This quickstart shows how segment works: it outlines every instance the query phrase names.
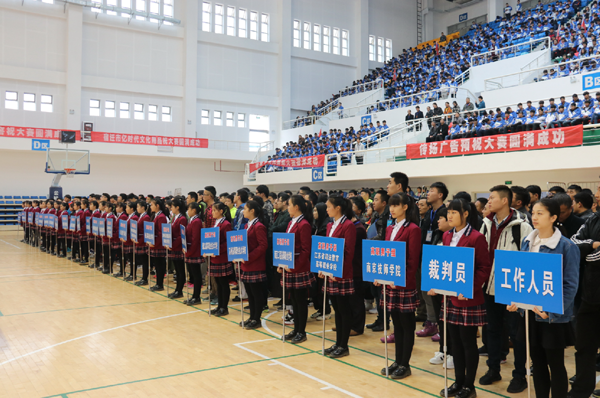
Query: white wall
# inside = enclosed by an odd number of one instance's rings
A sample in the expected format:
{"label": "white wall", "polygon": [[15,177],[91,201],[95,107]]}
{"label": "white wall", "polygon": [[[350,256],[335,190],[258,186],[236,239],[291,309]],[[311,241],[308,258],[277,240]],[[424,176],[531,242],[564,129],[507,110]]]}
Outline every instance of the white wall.
{"label": "white wall", "polygon": [[448,26],[449,26],[459,23],[459,15],[466,13],[468,14],[468,19],[470,19],[488,14],[489,3],[496,3],[496,0],[480,0],[474,4],[468,3],[465,7],[446,0],[433,0],[433,10],[430,9],[429,12],[433,13],[433,20],[432,37],[427,37],[426,40],[430,40],[440,37],[440,33],[443,32],[447,34],[452,32],[448,32]]}

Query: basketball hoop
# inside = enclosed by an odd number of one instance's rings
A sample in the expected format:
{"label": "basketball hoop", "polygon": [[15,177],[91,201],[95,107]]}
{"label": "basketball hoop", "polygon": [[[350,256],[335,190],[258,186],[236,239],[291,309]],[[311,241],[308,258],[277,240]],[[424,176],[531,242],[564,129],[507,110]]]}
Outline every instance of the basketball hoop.
{"label": "basketball hoop", "polygon": [[66,168],[64,169],[66,177],[69,178],[73,178],[76,170],[75,168]]}

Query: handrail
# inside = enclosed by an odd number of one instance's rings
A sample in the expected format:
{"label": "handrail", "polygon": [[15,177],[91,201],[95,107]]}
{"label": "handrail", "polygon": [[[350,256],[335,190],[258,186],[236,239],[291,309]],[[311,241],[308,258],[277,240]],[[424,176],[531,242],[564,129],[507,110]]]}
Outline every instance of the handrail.
{"label": "handrail", "polygon": [[283,129],[285,130],[295,128],[305,127],[307,126],[314,125],[319,118],[318,116],[314,115],[312,116],[298,117],[298,118],[283,122]]}
{"label": "handrail", "polygon": [[[487,91],[488,89],[488,83],[492,84],[496,84],[503,88],[507,87],[518,86],[524,84],[540,81],[544,70],[555,69],[557,74],[556,78],[565,77],[582,73],[581,66],[584,61],[589,61],[594,60],[600,63],[600,55],[596,55],[594,56],[588,57],[545,66],[538,68],[528,70],[495,77],[483,80]],[[569,70],[567,75],[562,76],[558,76],[561,65],[566,66],[570,64],[577,64],[579,68],[577,71],[573,71]],[[522,75],[526,75],[526,79],[522,79]],[[516,84],[509,84],[516,81]]]}
{"label": "handrail", "polygon": [[551,51],[549,51],[541,54],[533,60],[531,61],[527,64],[520,68],[521,71],[524,71],[531,70],[534,63],[535,63],[537,67],[541,67],[539,64],[539,60],[543,58],[544,58],[549,62],[542,66],[545,66],[549,64],[551,60]]}
{"label": "handrail", "polygon": [[208,142],[208,149],[225,150],[237,150],[249,152],[255,147],[259,149],[264,146],[274,146],[274,141],[262,142],[236,141],[222,140],[214,140],[210,139]]}
{"label": "handrail", "polygon": [[[529,46],[529,53],[533,52],[535,48],[542,42],[545,42],[545,49],[550,47],[550,37],[545,37],[539,39],[531,40],[517,44],[512,45],[489,51],[471,56],[471,65],[474,66],[482,65],[504,59],[510,54],[512,53],[516,54],[522,46]],[[479,60],[483,60],[485,62],[477,61]]]}
{"label": "handrail", "polygon": [[[382,78],[380,81],[374,80],[372,81],[351,86],[339,91],[340,97],[346,96],[369,91],[384,87],[384,81]],[[376,87],[380,85],[382,87]]]}
{"label": "handrail", "polygon": [[383,89],[377,89],[372,91],[374,92],[357,102],[357,105],[359,105],[367,103],[367,99],[368,100],[372,99],[372,97],[378,94],[380,94],[380,91],[378,91]]}
{"label": "handrail", "polygon": [[260,145],[256,154],[252,162],[256,162],[260,161],[260,158],[266,154],[266,152],[275,150],[274,149],[274,141],[269,141]]}

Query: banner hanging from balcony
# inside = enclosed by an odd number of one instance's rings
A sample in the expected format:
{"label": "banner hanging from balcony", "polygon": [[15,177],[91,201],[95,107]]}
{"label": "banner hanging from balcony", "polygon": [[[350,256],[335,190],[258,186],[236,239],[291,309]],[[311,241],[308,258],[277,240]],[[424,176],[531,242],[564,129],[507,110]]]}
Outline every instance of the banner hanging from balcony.
{"label": "banner hanging from balcony", "polygon": [[299,158],[281,159],[252,163],[249,166],[249,172],[252,173],[261,168],[265,166],[270,165],[275,167],[290,168],[306,168],[323,167],[325,160],[325,155],[318,155],[316,156],[312,156]]}
{"label": "banner hanging from balcony", "polygon": [[525,131],[510,134],[458,139],[416,144],[407,144],[406,154],[407,159],[418,159],[440,157],[445,157],[476,154],[532,150],[583,145],[583,126],[579,125],[545,130]]}

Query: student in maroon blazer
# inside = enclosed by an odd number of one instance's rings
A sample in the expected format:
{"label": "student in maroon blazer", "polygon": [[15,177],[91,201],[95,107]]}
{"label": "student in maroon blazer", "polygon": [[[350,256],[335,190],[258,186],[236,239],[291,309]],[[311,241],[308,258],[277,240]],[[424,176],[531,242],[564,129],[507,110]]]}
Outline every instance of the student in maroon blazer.
{"label": "student in maroon blazer", "polygon": [[[138,221],[138,217],[136,213],[137,203],[135,202],[127,202],[125,209],[126,214],[127,226],[127,240],[123,241],[123,250],[124,262],[129,261],[131,267],[129,276],[125,279],[128,281],[133,281],[133,278],[135,266],[133,259],[134,243],[131,237],[131,221]],[[125,267],[123,264],[123,272],[126,272]]]}
{"label": "student in maroon blazer", "polygon": [[148,259],[148,248],[144,241],[144,222],[151,222],[150,216],[147,213],[149,205],[146,201],[140,200],[137,203],[137,213],[139,214],[138,225],[138,242],[135,247],[136,260],[138,265],[139,263],[142,267],[142,279],[134,283],[139,286],[148,285],[149,268]]}
{"label": "student in maroon blazer", "polygon": [[175,198],[172,202],[171,207],[171,211],[173,214],[173,218],[171,222],[172,226],[172,248],[169,254],[169,258],[173,261],[173,263],[177,277],[177,284],[174,292],[169,294],[169,298],[174,299],[183,297],[182,289],[186,280],[184,257],[182,249],[181,226],[187,226],[187,219],[185,215],[186,209],[186,205],[183,199],[179,198]]}
{"label": "student in maroon blazer", "polygon": [[260,317],[265,301],[265,291],[263,283],[267,280],[266,271],[266,251],[268,247],[267,230],[265,226],[259,220],[262,215],[262,207],[256,202],[251,200],[247,202],[243,210],[243,217],[249,220],[246,225],[248,245],[248,261],[241,262],[241,279],[247,292],[250,309],[250,317],[242,326],[246,329],[255,329],[261,327]]}
{"label": "student in maroon blazer", "polygon": [[[58,214],[58,219],[57,242],[57,256],[62,258],[66,257],[66,253],[65,232],[64,227],[62,221],[62,215],[69,215],[67,210],[68,204],[65,202],[60,202],[60,211]],[[60,252],[62,247],[62,253]]]}
{"label": "student in maroon blazer", "polygon": [[212,315],[219,316],[228,315],[228,305],[230,297],[230,293],[229,280],[233,277],[234,273],[233,264],[228,261],[227,250],[227,232],[232,230],[232,222],[231,213],[228,207],[223,202],[215,202],[211,209],[214,222],[214,227],[219,227],[219,256],[212,257],[210,267],[210,276],[215,279],[217,285],[218,307],[211,310]]}
{"label": "student in maroon blazer", "polygon": [[87,199],[83,198],[81,202],[80,223],[80,230],[79,237],[81,244],[80,264],[84,265],[89,262],[89,237],[87,231],[87,224],[86,222],[88,217],[91,217],[91,213],[88,208],[89,206],[89,202]]}
{"label": "student in maroon blazer", "polygon": [[[47,250],[48,253],[52,255],[56,255],[55,246],[56,248],[56,236],[57,232],[53,225],[50,229],[51,238],[50,239],[50,245]],[[49,213],[53,216],[57,215],[57,213],[59,209],[59,203],[52,200],[50,202],[51,209],[50,207]]]}
{"label": "student in maroon blazer", "polygon": [[[288,224],[286,232],[294,234],[294,269],[286,269],[285,285],[286,291],[290,292],[294,317],[294,329],[285,336],[285,340],[295,344],[303,342],[307,340],[306,331],[305,331],[308,315],[308,295],[310,287],[316,279],[310,271],[312,227],[312,207],[309,201],[305,200],[301,195],[293,195],[288,202],[288,210],[289,214],[292,219]],[[280,266],[277,271],[282,274],[283,270]]]}
{"label": "student in maroon blazer", "polygon": [[[474,385],[479,359],[477,340],[477,327],[486,325],[486,314],[482,287],[489,277],[491,268],[487,242],[484,236],[471,227],[477,222],[477,212],[474,204],[469,203],[462,199],[454,199],[448,207],[448,222],[453,229],[443,234],[443,246],[460,247],[470,247],[475,249],[474,274],[474,299],[467,299],[461,294],[443,304],[447,306],[447,332],[453,348],[455,372],[455,382],[448,389],[448,396],[457,396],[471,398],[477,396]],[[433,290],[427,294],[434,295]],[[444,395],[443,389],[440,395]]]}
{"label": "student in maroon blazer", "polygon": [[[76,230],[72,232],[72,241],[71,245],[72,251],[71,260],[74,262],[80,262],[80,256],[79,249],[80,245],[79,240],[80,240],[81,232]],[[80,202],[73,202],[72,205],[73,212],[71,213],[70,218],[73,217],[77,218],[73,221],[76,223],[80,219],[82,211]],[[81,222],[79,227],[81,230]]]}
{"label": "student in maroon blazer", "polygon": [[[419,303],[418,293],[416,283],[417,274],[421,257],[421,230],[419,226],[419,212],[414,199],[403,193],[392,195],[388,202],[390,213],[395,222],[386,229],[386,241],[406,242],[406,287],[392,286],[386,289],[386,297],[387,309],[390,313],[394,325],[395,341],[395,350],[396,360],[389,368],[388,372],[392,379],[402,379],[411,375],[411,370],[409,364],[415,340],[415,330],[416,326],[415,313]],[[381,370],[381,374],[386,375],[386,368]]]}
{"label": "student in maroon blazer", "polygon": [[125,202],[117,202],[116,207],[116,220],[114,226],[116,229],[116,233],[113,232],[113,238],[111,241],[111,247],[113,251],[113,259],[119,259],[120,263],[120,268],[119,272],[114,277],[122,277],[125,271],[125,261],[123,249],[124,249],[124,242],[121,241],[119,237],[119,227],[120,221],[128,221],[128,215],[126,212],[126,208],[127,206]]}
{"label": "student in maroon blazer", "polygon": [[[94,264],[91,264],[87,267],[92,268],[99,268],[100,260],[102,256],[102,242],[100,237],[97,235],[92,237],[90,243],[90,249],[91,247],[91,242],[94,241]],[[92,224],[93,222],[93,218],[98,218],[96,219],[102,218],[102,212],[100,209],[100,205],[98,201],[94,200],[90,202],[90,210],[92,214]]]}
{"label": "student in maroon blazer", "polygon": [[[329,223],[327,227],[327,236],[329,237],[345,239],[344,247],[343,270],[342,278],[335,278],[331,277],[327,284],[327,291],[335,311],[336,335],[336,343],[329,348],[325,350],[325,354],[333,358],[339,358],[349,355],[348,342],[352,324],[352,320],[351,301],[350,296],[355,293],[355,289],[353,281],[353,260],[355,248],[356,232],[356,228],[351,220],[354,214],[352,210],[352,206],[350,201],[340,196],[330,196],[327,202],[327,213],[334,221]],[[324,277],[320,272],[319,276]]]}
{"label": "student in maroon blazer", "polygon": [[[40,228],[40,238],[41,238],[39,247],[41,252],[45,251],[46,245],[46,239],[47,235],[46,233],[46,229],[44,226]],[[40,209],[40,214],[45,215],[47,212],[47,202],[49,201],[45,200],[47,201],[41,201],[40,203],[41,211]]]}
{"label": "student in maroon blazer", "polygon": [[197,202],[188,203],[187,212],[189,220],[186,230],[186,237],[185,260],[188,267],[188,271],[191,275],[192,281],[194,286],[192,298],[183,302],[183,303],[191,306],[201,304],[200,294],[202,285],[201,264],[204,260],[201,256],[201,236],[202,222],[199,217],[201,211]]}
{"label": "student in maroon blazer", "polygon": [[164,289],[163,283],[166,270],[166,249],[162,243],[162,224],[167,224],[168,220],[166,213],[164,202],[159,198],[153,198],[150,202],[150,207],[153,214],[152,220],[154,224],[154,235],[155,233],[154,245],[149,245],[150,251],[151,261],[156,273],[156,284],[149,289],[152,291],[163,291]]}
{"label": "student in maroon blazer", "polygon": [[[116,245],[119,242],[118,237],[118,222],[116,217],[114,213],[115,211],[115,205],[109,202],[105,202],[104,208],[105,212],[104,215],[106,232],[103,238],[103,273],[106,274],[110,273],[112,266],[116,259],[113,248],[115,244],[115,225],[116,227]],[[109,220],[112,220],[112,238],[108,238],[109,230]]]}

